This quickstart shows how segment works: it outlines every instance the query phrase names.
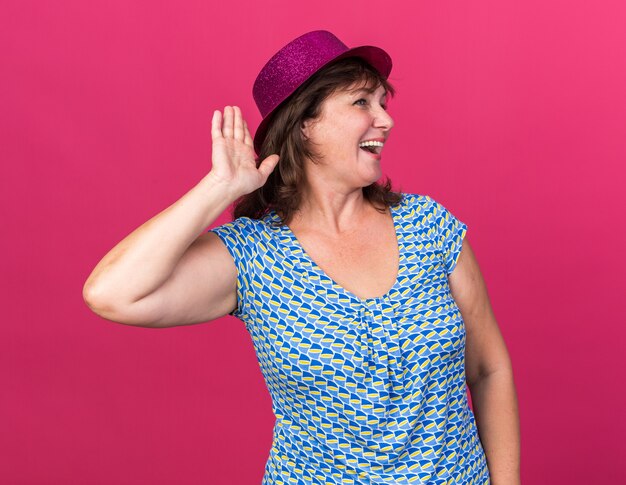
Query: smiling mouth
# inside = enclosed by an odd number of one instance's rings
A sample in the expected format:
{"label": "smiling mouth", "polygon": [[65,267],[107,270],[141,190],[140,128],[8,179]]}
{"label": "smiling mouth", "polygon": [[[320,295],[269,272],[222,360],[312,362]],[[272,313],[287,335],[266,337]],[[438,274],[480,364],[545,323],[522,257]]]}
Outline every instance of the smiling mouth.
{"label": "smiling mouth", "polygon": [[369,153],[376,155],[380,155],[381,152],[384,144],[382,142],[374,141],[366,141],[368,142],[363,142],[359,144],[360,149],[361,149]]}

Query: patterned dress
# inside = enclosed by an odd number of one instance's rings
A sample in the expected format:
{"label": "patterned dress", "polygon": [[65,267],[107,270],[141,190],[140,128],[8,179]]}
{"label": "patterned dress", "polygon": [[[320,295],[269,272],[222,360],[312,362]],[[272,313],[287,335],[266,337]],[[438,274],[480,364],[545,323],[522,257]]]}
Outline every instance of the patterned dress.
{"label": "patterned dress", "polygon": [[391,209],[399,250],[399,272],[393,287],[381,297],[361,299],[336,283],[309,257],[287,225],[277,226],[279,217],[273,210],[260,220],[244,217],[212,229],[225,244],[237,265],[237,307],[231,314],[243,321],[251,337],[264,380],[271,395],[275,422],[271,447],[262,484],[490,484],[489,471],[473,413],[468,404],[465,377],[465,328],[463,318],[450,292],[447,276],[454,270],[468,226],[427,195],[403,194],[403,200]]}

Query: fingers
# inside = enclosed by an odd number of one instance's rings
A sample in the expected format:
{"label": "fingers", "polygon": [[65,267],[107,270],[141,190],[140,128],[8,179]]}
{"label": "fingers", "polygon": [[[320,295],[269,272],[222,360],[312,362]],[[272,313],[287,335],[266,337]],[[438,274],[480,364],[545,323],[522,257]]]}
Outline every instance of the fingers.
{"label": "fingers", "polygon": [[214,111],[212,123],[212,136],[215,137],[223,136],[225,138],[233,138],[240,141],[244,141],[247,145],[252,145],[252,138],[247,128],[247,124],[243,118],[240,108],[237,106],[225,106],[223,115],[218,109]]}
{"label": "fingers", "polygon": [[213,114],[211,130],[211,133],[213,140],[222,136],[221,126],[222,118],[222,114],[220,110],[215,110]]}
{"label": "fingers", "polygon": [[252,147],[253,145],[253,139],[249,131],[248,132],[247,124],[245,120],[243,120],[244,136],[244,143]]}
{"label": "fingers", "polygon": [[234,128],[233,127],[234,123],[233,119],[234,117],[233,108],[230,106],[225,106],[224,111],[222,127],[222,133],[225,138],[233,138],[233,132]]}
{"label": "fingers", "polygon": [[234,123],[233,121],[234,129],[234,138],[241,141],[244,139],[244,135],[243,122],[241,111],[238,106],[233,106],[234,116]]}
{"label": "fingers", "polygon": [[269,156],[259,165],[258,170],[262,175],[265,182],[270,174],[274,169],[278,163],[279,159],[279,155],[274,154]]}

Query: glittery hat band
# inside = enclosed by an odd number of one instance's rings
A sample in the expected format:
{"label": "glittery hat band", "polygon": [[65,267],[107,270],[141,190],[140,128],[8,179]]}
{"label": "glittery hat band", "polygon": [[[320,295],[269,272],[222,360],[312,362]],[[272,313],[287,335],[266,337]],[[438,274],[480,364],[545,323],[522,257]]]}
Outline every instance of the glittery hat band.
{"label": "glittery hat band", "polygon": [[352,56],[361,57],[374,67],[385,79],[389,76],[392,66],[391,58],[384,50],[373,46],[361,46],[353,48],[349,48],[332,33],[324,30],[320,30],[307,33],[293,40],[281,49],[267,62],[258,75],[253,86],[253,97],[263,118],[254,136],[254,148],[259,154],[268,127],[268,123],[272,113],[300,86],[319,70],[333,61],[343,58]]}

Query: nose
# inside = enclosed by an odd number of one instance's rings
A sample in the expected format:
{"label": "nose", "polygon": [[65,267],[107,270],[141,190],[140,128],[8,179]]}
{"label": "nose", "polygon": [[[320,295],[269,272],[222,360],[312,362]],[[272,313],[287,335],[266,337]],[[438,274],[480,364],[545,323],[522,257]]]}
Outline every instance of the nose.
{"label": "nose", "polygon": [[394,125],[393,119],[387,111],[383,107],[379,105],[376,110],[374,119],[374,123],[375,127],[384,129],[385,131],[389,131]]}

